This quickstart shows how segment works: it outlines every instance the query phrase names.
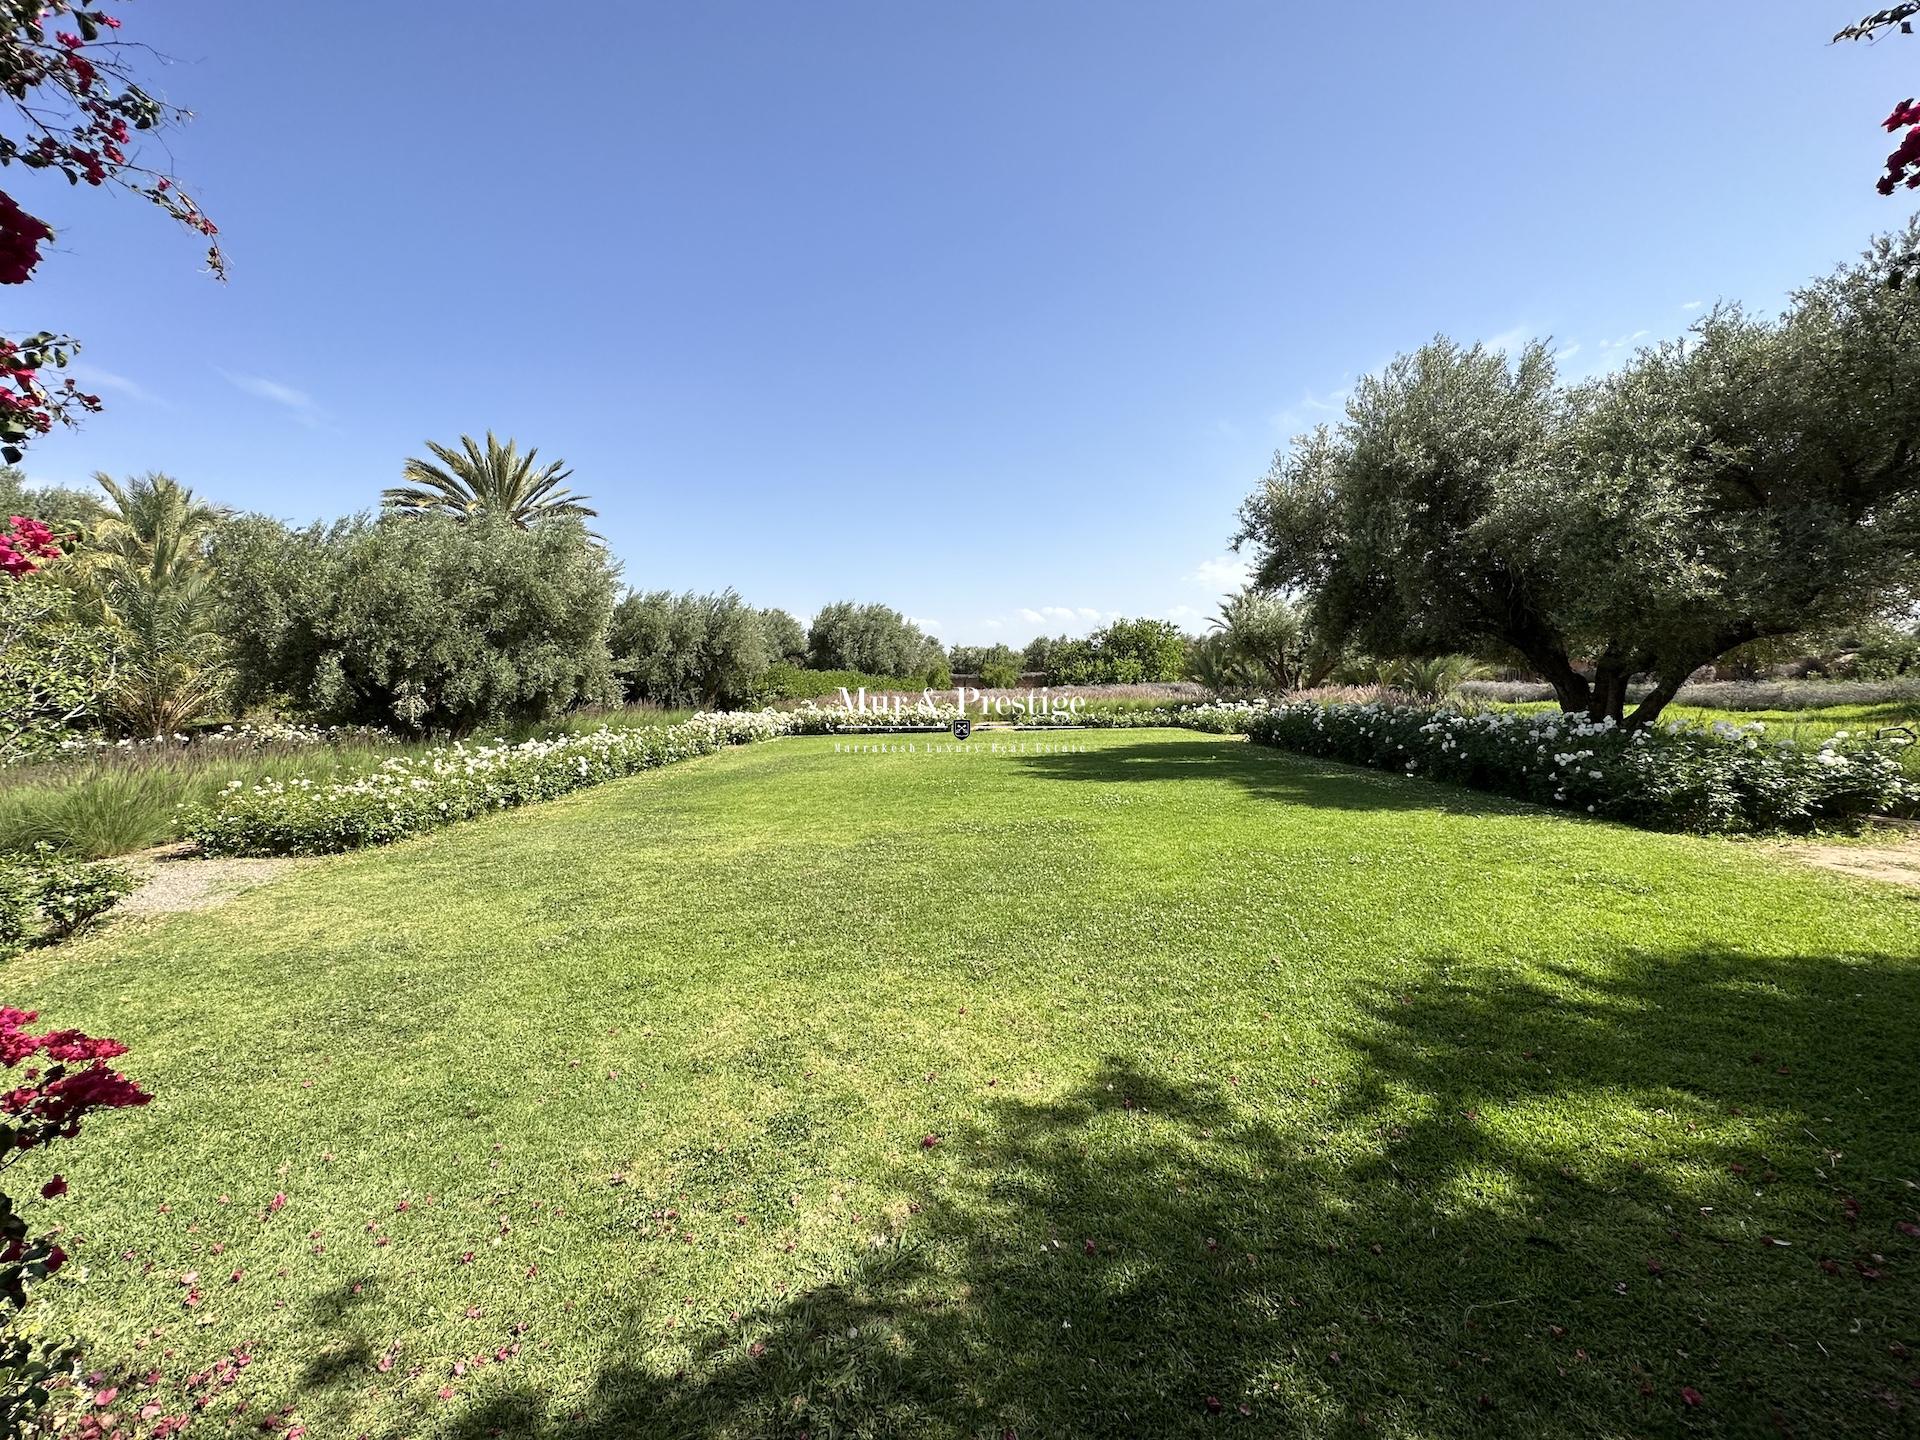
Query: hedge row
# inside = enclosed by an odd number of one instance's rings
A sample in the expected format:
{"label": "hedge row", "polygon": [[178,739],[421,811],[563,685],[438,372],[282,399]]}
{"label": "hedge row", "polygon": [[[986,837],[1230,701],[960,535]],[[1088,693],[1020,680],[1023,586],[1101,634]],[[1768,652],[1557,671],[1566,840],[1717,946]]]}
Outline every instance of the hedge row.
{"label": "hedge row", "polygon": [[388,760],[367,775],[332,783],[269,780],[250,785],[237,781],[213,804],[194,818],[188,832],[207,855],[317,855],[386,843],[479,815],[531,803],[723,748],[796,732],[797,722],[788,713],[765,711],[704,715],[670,726],[615,730],[607,728],[514,744],[503,742],[471,746],[458,742]]}
{"label": "hedge row", "polygon": [[1634,730],[1555,712],[1479,711],[1377,703],[1354,705],[1284,704],[1263,708],[1249,721],[1246,732],[1255,743],[1465,786],[1656,829],[1727,833],[1803,830],[1818,825],[1845,825],[1910,804],[1919,797],[1902,773],[1898,747],[1842,733],[1816,747],[1767,740],[1763,725],[1672,723]]}

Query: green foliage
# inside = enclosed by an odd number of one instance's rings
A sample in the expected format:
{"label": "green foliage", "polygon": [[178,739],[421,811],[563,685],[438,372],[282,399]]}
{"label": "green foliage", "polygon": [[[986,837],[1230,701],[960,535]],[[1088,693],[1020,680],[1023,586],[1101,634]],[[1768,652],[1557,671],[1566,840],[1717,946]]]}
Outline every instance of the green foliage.
{"label": "green foliage", "polygon": [[113,694],[117,644],[114,632],[105,626],[86,623],[80,616],[73,592],[44,571],[16,580],[0,579],[0,766],[50,752],[69,737],[100,728]]}
{"label": "green foliage", "polygon": [[1167,621],[1141,618],[1133,620],[1119,619],[1093,634],[1091,640],[1102,666],[1111,668],[1113,681],[1117,683],[1156,683],[1177,681],[1182,675],[1187,640],[1177,626]]}
{"label": "green foliage", "polygon": [[1902,773],[1901,747],[1836,735],[1813,747],[1769,741],[1762,727],[1677,723],[1633,729],[1553,712],[1485,711],[1469,714],[1447,708],[1381,704],[1327,705],[1305,702],[1276,706],[1253,717],[1246,731],[1257,743],[1501,793],[1649,828],[1718,832],[1766,832],[1848,824],[1909,806],[1917,798]]}
{"label": "green foliage", "polygon": [[179,806],[218,785],[189,783],[183,776],[157,768],[83,765],[62,767],[59,772],[26,780],[16,776],[0,796],[0,850],[45,844],[93,859],[121,855],[180,838]]}
{"label": "green foliage", "polygon": [[806,664],[808,647],[806,630],[793,615],[783,609],[771,608],[759,611],[770,663]]}
{"label": "green foliage", "polygon": [[1383,686],[1422,701],[1438,701],[1452,697],[1464,683],[1480,677],[1484,668],[1469,656],[1445,655],[1425,658],[1411,658],[1381,663],[1377,670],[1378,681]]}
{"label": "green foliage", "polygon": [[900,613],[881,604],[860,605],[848,600],[825,605],[813,618],[808,635],[809,665],[819,670],[849,670],[872,675],[912,676],[939,687],[951,682],[943,647]]}
{"label": "green foliage", "polygon": [[512,744],[439,747],[393,760],[366,775],[325,785],[271,781],[229,788],[191,822],[191,835],[206,853],[220,855],[313,855],[382,844],[490,812],[532,803],[718,749],[791,733],[797,723],[793,715],[767,711],[699,716],[672,726],[598,730]]}
{"label": "green foliage", "polygon": [[1910,620],[1903,624],[1879,620],[1789,646],[1782,642],[1782,648],[1802,653],[1811,652],[1812,658],[1799,667],[1810,673],[1845,681],[1890,681],[1912,676],[1920,679],[1920,624]]}
{"label": "green foliage", "polygon": [[0,466],[0,520],[15,513],[42,519],[62,536],[69,536],[87,529],[100,518],[104,507],[95,492],[62,485],[33,485],[28,483],[24,472],[15,466]]}
{"label": "green foliage", "polygon": [[1214,630],[1192,639],[1187,650],[1185,677],[1218,694],[1227,694],[1260,688],[1266,677],[1228,632],[1221,630]]}
{"label": "green foliage", "polygon": [[1023,657],[1025,670],[1042,672],[1048,685],[1168,683],[1184,678],[1188,640],[1173,623],[1145,618],[1115,621],[1084,639],[1040,637],[1029,643]]}
{"label": "green foliage", "polygon": [[990,646],[951,646],[948,653],[950,674],[978,677],[979,683],[988,688],[1014,688],[1018,686],[1021,672],[1022,656],[1003,643]]}
{"label": "green foliage", "polygon": [[730,589],[719,594],[632,592],[613,609],[609,640],[615,666],[630,699],[659,706],[715,708],[743,705],[757,692],[770,663],[765,619]]}
{"label": "green foliage", "polygon": [[607,644],[617,576],[614,564],[574,519],[555,519],[524,530],[502,521],[423,517],[375,521],[362,517],[297,531],[260,517],[246,517],[223,526],[214,551],[223,632],[232,654],[241,703],[285,698],[303,713],[338,721],[464,732],[483,726],[536,722],[581,704],[606,703],[616,692]]}
{"label": "green foliage", "polygon": [[[200,733],[189,744],[126,742],[86,747],[56,760],[9,770],[0,789],[0,851],[29,850],[42,843],[86,858],[106,858],[185,838],[187,816],[233,786],[245,787],[267,782],[326,784],[363,775],[423,748],[370,728],[330,729],[279,725]],[[632,724],[636,717],[616,713],[595,723]],[[675,717],[649,711],[644,723],[659,724]]]}
{"label": "green foliage", "polygon": [[0,955],[9,954],[27,944],[53,944],[80,932],[137,886],[134,876],[122,866],[108,864],[89,864],[40,844],[29,855],[0,857]]}
{"label": "green foliage", "polygon": [[489,430],[484,449],[469,436],[462,436],[457,449],[429,441],[427,445],[439,464],[410,457],[402,468],[405,485],[384,490],[381,503],[386,510],[410,517],[435,516],[463,521],[491,516],[523,529],[548,519],[585,520],[598,513],[562,484],[572,474],[561,461],[537,467],[535,448],[521,455],[511,438],[503,446]]}
{"label": "green foliage", "polygon": [[223,512],[171,477],[152,473],[122,482],[102,473],[94,478],[108,499],[73,558],[71,571],[84,613],[113,632],[119,656],[109,706],[111,717],[120,729],[144,736],[165,735],[193,724],[221,708],[228,676],[216,621],[206,547]]}
{"label": "green foliage", "polygon": [[864,687],[870,693],[917,691],[928,687],[922,677],[876,675],[847,670],[818,670],[787,664],[775,664],[760,677],[757,689],[758,698],[764,702],[791,700],[817,700],[837,698],[842,688],[854,694]]}
{"label": "green foliage", "polygon": [[[1545,345],[1531,344],[1516,358],[1438,340],[1357,385],[1343,423],[1297,439],[1242,509],[1241,539],[1256,545],[1261,584],[1305,594],[1315,624],[1378,655],[1518,652],[1570,710],[1623,719],[1629,679],[1648,672],[1656,682],[1631,719],[1651,721],[1693,670],[1754,641],[1859,622],[1911,604],[1920,587],[1920,348],[1912,344],[1920,290],[1886,283],[1912,231],[1796,294],[1783,316],[1767,321],[1724,306],[1698,323],[1688,340],[1647,349],[1616,374],[1575,388],[1558,385]],[[1574,668],[1574,654],[1592,658],[1593,674]]]}
{"label": "green foliage", "polygon": [[1340,657],[1338,647],[1320,643],[1304,609],[1283,596],[1246,589],[1224,601],[1214,622],[1215,632],[1226,644],[1212,646],[1213,653],[1196,663],[1224,677],[1245,676],[1241,684],[1281,692],[1312,687],[1322,682]]}

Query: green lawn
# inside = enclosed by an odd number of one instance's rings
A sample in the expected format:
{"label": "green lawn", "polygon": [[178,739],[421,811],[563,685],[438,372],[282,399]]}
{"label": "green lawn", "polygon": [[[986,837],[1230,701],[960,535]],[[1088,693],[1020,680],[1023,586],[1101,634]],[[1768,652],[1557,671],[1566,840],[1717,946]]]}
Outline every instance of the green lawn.
{"label": "green lawn", "polygon": [[67,1156],[84,1282],[48,1284],[48,1322],[84,1333],[103,1372],[159,1375],[159,1403],[238,1346],[253,1358],[189,1434],[247,1408],[235,1432],[278,1412],[312,1436],[933,1436],[1913,1434],[1920,1403],[1920,1245],[1898,1230],[1920,1214],[1920,906],[1914,895],[1792,868],[1768,847],[1640,833],[1182,731],[1032,737],[1018,754],[977,735],[964,753],[839,753],[832,739],[778,741],[698,760],[388,849],[318,862],[217,911],[131,925],[11,963],[6,991],[56,1023],[121,1035],[156,1103],[102,1119]]}

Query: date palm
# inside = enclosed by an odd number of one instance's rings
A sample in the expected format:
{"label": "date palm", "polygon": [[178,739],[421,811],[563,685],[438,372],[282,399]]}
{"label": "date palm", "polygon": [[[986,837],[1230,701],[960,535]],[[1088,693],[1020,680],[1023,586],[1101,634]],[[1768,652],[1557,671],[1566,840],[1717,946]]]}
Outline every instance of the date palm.
{"label": "date palm", "polygon": [[114,633],[120,658],[109,706],[124,727],[142,735],[161,735],[196,722],[219,709],[228,672],[216,629],[208,548],[214,529],[227,512],[198,499],[190,488],[165,475],[152,474],[123,481],[99,473],[94,476],[109,501],[76,550],[70,574],[85,613]]}
{"label": "date palm", "polygon": [[462,436],[458,449],[429,441],[428,448],[438,462],[409,457],[402,472],[407,484],[383,491],[383,507],[396,513],[415,516],[442,515],[463,520],[485,515],[504,518],[523,530],[546,518],[591,518],[597,513],[582,503],[587,497],[576,495],[561,484],[572,474],[559,460],[536,468],[537,449],[529,449],[523,456],[510,438],[503,446],[489,430],[484,449],[470,436]]}

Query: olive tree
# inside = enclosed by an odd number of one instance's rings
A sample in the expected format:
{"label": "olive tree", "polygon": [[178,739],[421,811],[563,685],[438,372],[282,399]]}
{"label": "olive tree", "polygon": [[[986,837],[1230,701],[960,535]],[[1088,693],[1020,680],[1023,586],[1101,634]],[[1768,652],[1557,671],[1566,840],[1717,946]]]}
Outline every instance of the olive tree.
{"label": "olive tree", "polygon": [[1297,595],[1322,646],[1335,652],[1348,645],[1379,655],[1437,655],[1497,645],[1521,653],[1569,709],[1586,706],[1589,686],[1572,662],[1569,638],[1555,623],[1551,602],[1558,582],[1554,547],[1543,535],[1570,480],[1574,405],[1558,385],[1546,346],[1530,345],[1516,358],[1442,338],[1396,360],[1354,388],[1343,424],[1316,428],[1279,453],[1263,485],[1243,504],[1237,544],[1254,547],[1256,583],[1263,589]]}
{"label": "olive tree", "polygon": [[1656,688],[1641,705],[1656,714],[1693,670],[1740,646],[1803,631],[1847,626],[1907,608],[1920,590],[1920,295],[1886,284],[1890,244],[1883,242],[1865,258],[1800,291],[1777,321],[1723,306],[1700,323],[1689,338],[1647,351],[1625,371],[1595,388],[1580,423],[1581,483],[1561,521],[1572,537],[1599,536],[1603,545],[1568,546],[1561,616],[1572,631],[1604,638],[1599,671],[1616,684],[1635,671],[1652,673]]}
{"label": "olive tree", "polygon": [[[1912,605],[1920,579],[1920,292],[1888,281],[1916,240],[1912,228],[1796,294],[1777,319],[1721,306],[1682,340],[1645,350],[1616,375],[1578,387],[1560,386],[1544,345],[1530,345],[1516,359],[1439,339],[1357,387],[1343,422],[1295,441],[1243,507],[1238,542],[1254,547],[1260,584],[1300,593],[1315,625],[1381,655],[1516,652],[1553,687],[1562,707],[1638,725],[1656,718],[1690,673],[1729,651],[1772,637],[1868,620]],[[1653,690],[1629,713],[1628,680],[1651,675]]]}
{"label": "olive tree", "polygon": [[772,661],[766,635],[765,618],[731,589],[717,594],[674,594],[665,590],[629,594],[614,610],[610,638],[616,666],[631,699],[667,706],[730,706],[747,702]]}
{"label": "olive tree", "polygon": [[782,608],[769,608],[758,611],[771,663],[805,665],[808,650],[806,630],[792,614]]}
{"label": "olive tree", "polygon": [[618,568],[575,518],[547,520],[525,531],[502,519],[365,517],[295,530],[262,516],[230,520],[216,534],[212,553],[221,627],[242,700],[280,701],[320,718],[462,732],[483,726],[542,720],[576,705],[616,698],[607,641]]}
{"label": "olive tree", "polygon": [[815,669],[855,671],[870,675],[906,678],[949,674],[944,648],[899,612],[883,605],[838,601],[822,607],[813,618],[808,637],[809,663]]}

